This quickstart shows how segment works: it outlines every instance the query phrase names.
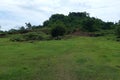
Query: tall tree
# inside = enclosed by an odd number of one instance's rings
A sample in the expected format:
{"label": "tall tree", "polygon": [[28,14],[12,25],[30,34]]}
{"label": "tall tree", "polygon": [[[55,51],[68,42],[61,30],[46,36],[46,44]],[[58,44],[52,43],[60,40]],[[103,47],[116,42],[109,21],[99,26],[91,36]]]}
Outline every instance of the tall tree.
{"label": "tall tree", "polygon": [[32,30],[32,26],[31,23],[25,23],[28,30]]}

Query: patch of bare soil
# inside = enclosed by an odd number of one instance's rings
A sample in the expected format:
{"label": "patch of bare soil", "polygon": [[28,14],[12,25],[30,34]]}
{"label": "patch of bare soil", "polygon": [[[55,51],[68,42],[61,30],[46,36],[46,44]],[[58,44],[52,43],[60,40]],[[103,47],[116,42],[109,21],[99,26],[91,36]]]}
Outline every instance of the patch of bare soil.
{"label": "patch of bare soil", "polygon": [[84,32],[78,29],[79,30],[74,31],[76,32],[71,33],[71,35],[78,36],[85,36],[94,37],[95,35],[95,34],[88,32]]}

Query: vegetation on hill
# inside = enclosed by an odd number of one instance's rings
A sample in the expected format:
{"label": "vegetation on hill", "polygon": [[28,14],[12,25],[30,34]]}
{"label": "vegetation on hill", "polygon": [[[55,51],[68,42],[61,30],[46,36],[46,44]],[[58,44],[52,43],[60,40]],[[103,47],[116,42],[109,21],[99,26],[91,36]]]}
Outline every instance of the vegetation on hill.
{"label": "vegetation on hill", "polygon": [[[73,34],[76,33],[80,33],[78,34],[85,33],[86,35],[99,36],[112,35],[116,36],[117,40],[119,39],[120,35],[120,22],[116,23],[110,22],[105,22],[100,19],[94,17],[90,17],[89,13],[85,12],[71,12],[67,15],[59,14],[53,14],[48,20],[44,21],[43,25],[37,25],[39,26],[33,25],[30,23],[26,23],[25,22],[26,26],[23,26],[18,29],[12,29],[8,31],[1,31],[0,33],[0,37],[2,37],[8,34],[9,35],[14,34],[18,34],[23,36],[23,35],[28,33],[32,34],[33,33],[34,36],[37,36],[35,35],[34,34],[41,35],[43,35],[40,33],[45,33],[43,34],[48,35],[49,40],[51,39],[55,39],[62,38],[62,36],[67,35]],[[42,40],[37,38],[32,38],[30,39],[24,39],[25,40],[31,40],[31,39],[35,40]],[[43,39],[43,40],[47,40],[45,39]]]}

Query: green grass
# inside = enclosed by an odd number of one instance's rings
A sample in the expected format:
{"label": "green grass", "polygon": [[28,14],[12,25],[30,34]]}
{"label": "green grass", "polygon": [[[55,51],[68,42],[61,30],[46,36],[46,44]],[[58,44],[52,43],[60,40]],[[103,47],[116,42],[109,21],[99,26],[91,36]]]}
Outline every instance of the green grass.
{"label": "green grass", "polygon": [[55,41],[56,40],[50,41],[45,41],[30,43],[26,42],[22,42],[18,43],[19,42],[11,42],[6,39],[0,39],[0,80],[120,80],[120,43],[111,40],[107,40],[103,38],[97,38],[83,37],[79,37],[77,38],[72,38],[74,39]]}

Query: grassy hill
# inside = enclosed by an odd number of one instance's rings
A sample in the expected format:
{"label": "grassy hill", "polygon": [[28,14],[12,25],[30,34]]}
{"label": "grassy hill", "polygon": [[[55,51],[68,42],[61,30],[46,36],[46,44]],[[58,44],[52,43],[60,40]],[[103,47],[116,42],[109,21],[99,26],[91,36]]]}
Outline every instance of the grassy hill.
{"label": "grassy hill", "polygon": [[0,80],[120,80],[120,43],[115,41],[109,40],[102,38],[80,37],[76,37],[68,40],[63,40],[57,41],[58,40],[47,41],[43,41],[31,43],[27,42],[11,42],[7,39],[0,39]]}

